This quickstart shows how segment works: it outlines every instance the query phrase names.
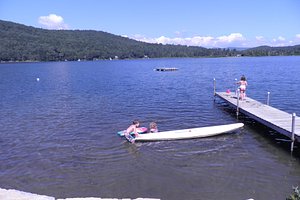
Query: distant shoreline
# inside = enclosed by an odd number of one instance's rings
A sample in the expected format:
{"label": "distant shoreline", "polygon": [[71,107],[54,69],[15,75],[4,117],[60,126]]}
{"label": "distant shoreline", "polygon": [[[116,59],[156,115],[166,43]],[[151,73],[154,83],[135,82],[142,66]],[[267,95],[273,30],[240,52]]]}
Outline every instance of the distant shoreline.
{"label": "distant shoreline", "polygon": [[212,58],[241,58],[258,57],[256,58],[263,57],[288,57],[292,56],[292,57],[296,56],[300,56],[300,55],[280,55],[276,56],[235,56],[217,57],[166,57],[148,58],[136,58],[118,59],[111,59],[113,60],[107,59],[88,60],[79,60],[81,61],[76,60],[58,61],[50,61],[52,60],[46,61],[27,60],[25,61],[0,61],[0,64],[7,64],[26,63],[37,63],[56,62],[88,62],[107,61],[112,61],[131,60],[138,60],[157,59],[193,59]]}

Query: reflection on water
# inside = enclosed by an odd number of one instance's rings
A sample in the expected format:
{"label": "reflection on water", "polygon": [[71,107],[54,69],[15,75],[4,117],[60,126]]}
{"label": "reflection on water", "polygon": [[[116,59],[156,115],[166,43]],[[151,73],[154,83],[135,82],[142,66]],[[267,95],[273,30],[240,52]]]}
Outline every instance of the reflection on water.
{"label": "reflection on water", "polygon": [[[271,105],[286,111],[300,113],[297,99],[300,95],[294,83],[299,82],[300,57],[266,57],[262,58],[173,59],[159,59],[116,61],[0,64],[0,101],[1,113],[0,124],[0,187],[17,189],[25,191],[59,197],[94,196],[121,198],[151,197],[165,199],[284,199],[292,190],[292,186],[300,185],[300,163],[298,149],[293,157],[289,154],[289,143],[275,133],[244,116],[236,120],[235,111],[219,100],[213,101],[212,79],[217,78],[217,91],[234,90],[234,80],[243,74],[247,76],[249,85],[247,94],[257,100],[265,101],[267,91],[271,91]],[[156,121],[161,131],[232,123],[241,121],[247,124],[243,129],[216,137],[190,140],[151,142],[139,143],[132,145],[116,135],[117,131],[125,129],[136,118],[140,120],[142,126],[148,126],[151,121]],[[159,66],[180,68],[173,72],[156,72],[152,69]]]}

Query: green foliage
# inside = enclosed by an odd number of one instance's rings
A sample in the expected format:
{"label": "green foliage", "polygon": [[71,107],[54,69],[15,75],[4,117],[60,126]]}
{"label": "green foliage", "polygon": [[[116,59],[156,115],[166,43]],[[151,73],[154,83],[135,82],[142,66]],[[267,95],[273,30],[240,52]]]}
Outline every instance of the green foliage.
{"label": "green foliage", "polygon": [[252,48],[242,51],[242,54],[245,56],[277,56],[296,55],[300,55],[300,45],[294,45],[296,46],[279,47],[275,47],[263,46]]}
{"label": "green foliage", "polygon": [[293,195],[292,193],[288,198],[285,199],[288,200],[300,200],[300,191],[298,187],[297,185],[297,187],[293,187],[294,193],[293,191]]}
{"label": "green foliage", "polygon": [[0,61],[48,61],[81,60],[112,59],[116,58],[121,59],[144,58],[177,57],[213,57],[238,56],[255,56],[278,55],[300,55],[300,46],[275,48],[269,47],[259,47],[241,51],[234,49],[209,49],[201,47],[191,46],[153,44],[142,42],[100,31],[84,30],[48,30],[37,28],[0,20]]}

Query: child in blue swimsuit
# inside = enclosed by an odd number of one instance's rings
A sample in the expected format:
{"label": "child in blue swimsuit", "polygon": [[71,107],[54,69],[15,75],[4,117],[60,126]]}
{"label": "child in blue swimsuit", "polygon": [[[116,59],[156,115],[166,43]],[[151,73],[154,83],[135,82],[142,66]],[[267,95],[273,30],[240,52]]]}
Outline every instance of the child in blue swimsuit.
{"label": "child in blue swimsuit", "polygon": [[136,142],[135,141],[134,137],[129,133],[132,133],[133,132],[136,138],[138,135],[137,128],[139,125],[140,124],[138,120],[134,120],[132,124],[132,125],[129,126],[126,130],[125,134],[124,134],[126,139],[130,142],[132,143]]}

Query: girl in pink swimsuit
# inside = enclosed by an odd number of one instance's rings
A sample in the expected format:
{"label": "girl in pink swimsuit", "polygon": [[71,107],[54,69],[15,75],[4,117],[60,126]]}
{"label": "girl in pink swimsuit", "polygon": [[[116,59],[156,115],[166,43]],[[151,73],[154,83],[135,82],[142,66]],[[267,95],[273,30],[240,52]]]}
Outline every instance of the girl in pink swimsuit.
{"label": "girl in pink swimsuit", "polygon": [[240,80],[240,81],[236,83],[241,85],[239,87],[240,95],[240,99],[243,100],[244,100],[245,96],[246,98],[246,92],[245,94],[247,85],[246,77],[243,75]]}

